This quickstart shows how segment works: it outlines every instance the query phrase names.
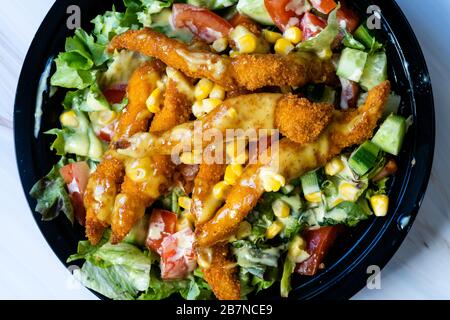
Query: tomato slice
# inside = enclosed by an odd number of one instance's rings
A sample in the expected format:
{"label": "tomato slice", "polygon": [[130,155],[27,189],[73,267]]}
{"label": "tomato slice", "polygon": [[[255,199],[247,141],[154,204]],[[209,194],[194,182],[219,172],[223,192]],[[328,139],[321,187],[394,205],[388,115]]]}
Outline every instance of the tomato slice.
{"label": "tomato slice", "polygon": [[118,122],[117,120],[104,127],[98,132],[97,133],[98,138],[99,138],[103,141],[108,143],[111,142],[115,132]]}
{"label": "tomato slice", "polygon": [[329,226],[327,227],[322,227],[318,229],[314,229],[306,230],[303,235],[307,244],[306,249],[310,256],[307,260],[297,265],[296,270],[299,274],[303,275],[307,275],[311,276],[316,274],[319,269],[319,267],[329,250],[332,246],[342,228],[341,226]]}
{"label": "tomato slice", "polygon": [[323,20],[317,16],[309,12],[308,12],[304,14],[304,15],[301,22],[301,27],[303,34],[303,39],[304,41],[309,39],[317,35],[326,27],[327,23]]}
{"label": "tomato slice", "polygon": [[338,10],[336,15],[339,22],[340,26],[343,26],[345,23],[345,27],[348,32],[352,33],[356,30],[359,25],[360,21],[359,16],[351,9],[347,7],[342,7]]}
{"label": "tomato slice", "polygon": [[237,13],[233,15],[231,19],[229,19],[229,23],[234,27],[241,25],[247,28],[247,29],[253,33],[259,33],[260,29],[260,25],[256,22],[254,21],[250,18],[239,13]]}
{"label": "tomato slice", "polygon": [[302,15],[310,9],[310,4],[309,6],[308,0],[265,0],[265,5],[272,19],[278,28],[283,31],[289,26],[300,25],[300,20]]}
{"label": "tomato slice", "polygon": [[83,201],[83,197],[87,186],[90,170],[90,169],[87,163],[83,161],[69,164],[65,166],[60,169],[60,173],[64,180],[67,186],[69,193],[70,199],[74,209],[74,214],[75,218],[80,225],[85,225],[85,221],[86,213]]}
{"label": "tomato slice", "polygon": [[178,232],[168,236],[164,239],[161,245],[161,262],[160,266],[162,279],[183,279],[197,267],[195,252],[193,247],[194,239],[194,234],[190,228],[186,228]]}
{"label": "tomato slice", "polygon": [[312,6],[320,12],[324,14],[329,14],[332,10],[336,8],[337,5],[335,1],[333,0],[309,0]]}
{"label": "tomato slice", "polygon": [[146,245],[149,249],[161,254],[161,245],[164,239],[176,231],[177,215],[170,211],[159,209],[154,209],[150,217],[149,228],[147,237],[146,241]]}
{"label": "tomato slice", "polygon": [[110,104],[114,104],[121,103],[123,100],[126,94],[127,84],[117,84],[103,90],[103,94],[107,100]]}
{"label": "tomato slice", "polygon": [[209,43],[211,43],[220,38],[227,36],[233,27],[229,22],[218,15],[207,9],[194,6],[193,5],[177,3],[173,5],[172,21],[174,26],[178,28],[186,28],[203,40]]}

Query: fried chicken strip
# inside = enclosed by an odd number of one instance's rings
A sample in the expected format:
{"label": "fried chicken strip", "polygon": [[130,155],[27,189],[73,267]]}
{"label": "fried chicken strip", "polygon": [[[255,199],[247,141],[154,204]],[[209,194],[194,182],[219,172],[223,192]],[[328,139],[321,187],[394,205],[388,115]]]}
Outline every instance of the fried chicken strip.
{"label": "fried chicken strip", "polygon": [[[170,157],[166,155],[154,155],[143,159],[129,159],[127,162],[127,168],[121,192],[116,199],[112,215],[112,235],[111,242],[116,243],[121,242],[135,224],[145,213],[146,208],[150,206],[160,195],[166,191],[172,181],[172,176],[174,172],[175,166]],[[168,130],[177,125],[185,122],[189,120],[190,112],[193,101],[193,98],[188,96],[179,89],[180,84],[179,81],[185,81],[184,85],[187,85],[187,80],[178,78],[168,78],[163,104],[161,111],[155,114],[150,127],[150,132],[155,132]],[[137,177],[133,172],[136,167],[141,168],[148,174],[144,177]]]}
{"label": "fried chicken strip", "polygon": [[[147,133],[139,133],[119,145],[125,148],[118,150],[119,153],[133,157],[143,157],[150,154],[178,154],[181,149],[194,149],[196,141],[203,137],[196,136],[196,132],[211,133],[217,133],[224,136],[228,129],[240,129],[249,135],[273,135],[273,129],[279,128],[282,134],[294,141],[301,142],[306,142],[315,140],[332,119],[333,106],[328,104],[311,102],[303,98],[298,98],[290,94],[286,95],[271,93],[259,93],[246,95],[228,99],[221,105],[207,115],[196,122],[185,123],[159,135],[154,135]],[[205,137],[200,147],[204,148],[212,142]]]}
{"label": "fried chicken strip", "polygon": [[336,111],[331,124],[319,137],[316,141],[302,145],[293,142],[286,138],[281,140],[275,151],[268,157],[259,159],[259,163],[247,167],[237,183],[227,197],[225,204],[216,214],[213,219],[196,229],[196,246],[201,247],[209,247],[220,242],[225,241],[235,232],[239,224],[255,206],[264,191],[262,179],[260,173],[265,170],[280,174],[285,177],[286,181],[296,178],[311,170],[321,167],[345,148],[362,143],[371,137],[386,104],[390,90],[390,81],[386,81],[369,91],[368,97],[364,105],[355,110],[342,112]]}
{"label": "fried chicken strip", "polygon": [[235,58],[224,57],[218,54],[192,50],[186,44],[147,28],[139,30],[131,30],[114,37],[109,46],[110,52],[119,49],[127,49],[160,59],[169,66],[181,71],[192,78],[207,78],[231,91],[240,88],[253,90],[267,86],[302,86],[308,83],[334,83],[336,79],[334,67],[329,60],[322,60],[310,53],[293,53],[286,56],[274,54],[257,54],[241,55]]}
{"label": "fried chicken strip", "polygon": [[[105,230],[111,222],[111,215],[114,205],[114,200],[117,194],[120,190],[120,185],[124,175],[124,164],[110,150],[105,154],[104,158],[93,174],[90,176],[84,198],[84,203],[86,210],[86,235],[92,244],[97,244],[100,240]],[[145,103],[147,98],[155,87],[156,82],[155,78],[160,76],[163,66],[161,62],[155,60],[144,64],[133,73],[130,79],[127,90],[128,96],[128,105],[119,118],[119,122],[114,136],[111,145],[120,139],[128,137],[138,132],[147,130],[149,120],[152,116],[147,110]]]}

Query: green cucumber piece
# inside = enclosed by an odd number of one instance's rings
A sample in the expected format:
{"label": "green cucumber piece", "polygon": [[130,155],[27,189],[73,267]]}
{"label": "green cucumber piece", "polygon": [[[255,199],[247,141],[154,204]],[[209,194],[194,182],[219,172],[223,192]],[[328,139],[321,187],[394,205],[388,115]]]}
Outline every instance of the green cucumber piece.
{"label": "green cucumber piece", "polygon": [[356,82],[360,81],[362,74],[363,76],[364,67],[366,63],[368,55],[366,52],[349,48],[345,48],[341,53],[341,57],[339,61],[337,70],[336,74],[340,77]]}
{"label": "green cucumber piece", "polygon": [[384,122],[380,127],[375,135],[371,141],[384,151],[393,155],[398,155],[401,149],[405,134],[406,134],[407,122],[405,118],[401,116],[391,114]]}
{"label": "green cucumber piece", "polygon": [[350,157],[348,162],[350,167],[354,172],[360,176],[366,174],[369,170],[373,168],[377,160],[380,149],[377,145],[369,141],[367,141],[361,145],[354,151]]}
{"label": "green cucumber piece", "polygon": [[301,177],[301,183],[304,195],[307,195],[315,193],[320,191],[319,180],[316,171],[311,171]]}
{"label": "green cucumber piece", "polygon": [[387,79],[387,57],[385,52],[379,52],[368,56],[367,60],[362,76],[360,80],[360,84],[363,89],[367,91],[371,90],[371,89]]}

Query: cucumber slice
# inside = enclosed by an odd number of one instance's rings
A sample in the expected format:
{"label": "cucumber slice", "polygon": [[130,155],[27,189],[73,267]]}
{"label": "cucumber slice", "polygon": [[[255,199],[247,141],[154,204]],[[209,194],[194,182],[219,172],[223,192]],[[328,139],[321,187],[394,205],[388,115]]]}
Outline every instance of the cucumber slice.
{"label": "cucumber slice", "polygon": [[367,91],[371,90],[371,89],[387,79],[387,57],[385,52],[379,52],[368,56],[367,60],[362,76],[360,80],[360,84],[363,89]]}
{"label": "cucumber slice", "polygon": [[401,116],[392,114],[388,117],[380,127],[375,135],[371,141],[386,152],[394,155],[398,155],[401,149],[404,137],[406,133],[407,124],[405,118]]}
{"label": "cucumber slice", "polygon": [[319,181],[318,179],[317,172],[315,171],[311,171],[301,177],[301,183],[304,195],[307,195],[315,193],[320,191]]}
{"label": "cucumber slice", "polygon": [[350,157],[348,162],[350,167],[354,172],[360,176],[366,174],[369,170],[373,168],[377,160],[380,149],[377,145],[369,141],[367,141],[357,148]]}
{"label": "cucumber slice", "polygon": [[337,70],[336,74],[341,77],[352,81],[359,82],[363,73],[365,64],[367,60],[368,54],[362,51],[349,48],[345,48],[341,53],[341,57],[339,61]]}

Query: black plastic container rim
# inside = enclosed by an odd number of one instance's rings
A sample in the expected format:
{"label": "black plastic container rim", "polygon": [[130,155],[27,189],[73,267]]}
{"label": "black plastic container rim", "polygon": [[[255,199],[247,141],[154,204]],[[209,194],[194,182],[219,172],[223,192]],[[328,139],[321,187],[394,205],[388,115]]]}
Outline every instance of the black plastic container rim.
{"label": "black plastic container rim", "polygon": [[[366,7],[370,4],[378,5],[382,10],[382,19],[405,63],[407,61],[405,57],[414,58],[414,66],[404,65],[404,72],[408,77],[412,98],[414,118],[415,122],[412,128],[414,136],[410,157],[412,163],[407,169],[407,174],[404,179],[398,203],[394,213],[385,220],[370,243],[363,244],[364,250],[357,249],[363,237],[350,249],[350,253],[344,256],[330,268],[294,290],[289,297],[293,299],[348,299],[364,287],[368,279],[367,267],[373,265],[383,268],[398,249],[408,232],[418,212],[426,190],[432,166],[435,137],[435,121],[433,97],[429,75],[423,54],[416,38],[406,18],[394,0],[366,0],[352,2],[355,6]],[[57,31],[64,23],[67,6],[74,3],[70,0],[57,0],[47,14],[36,34],[27,53],[21,72],[16,94],[14,112],[14,132],[17,163],[22,184],[30,208],[33,213],[35,201],[29,195],[30,188],[39,177],[35,177],[36,165],[33,161],[33,135],[29,132],[25,135],[21,125],[35,123],[30,118],[34,112],[34,104],[40,75],[49,57],[48,46],[43,46],[41,41]],[[54,240],[63,238],[49,235],[58,231],[57,227],[41,220],[37,214],[33,214],[37,224],[49,245],[64,265],[66,257],[61,254],[64,250],[62,243]],[[426,89],[420,90],[424,78],[429,82]],[[365,233],[373,232],[375,228],[373,223]],[[428,105],[428,110],[424,107],[416,108],[417,105]],[[396,34],[390,27],[395,24]],[[419,134],[418,127],[426,131]],[[401,33],[401,38],[394,37]],[[82,0],[78,3],[87,2]],[[100,297],[98,293],[92,292]]]}

